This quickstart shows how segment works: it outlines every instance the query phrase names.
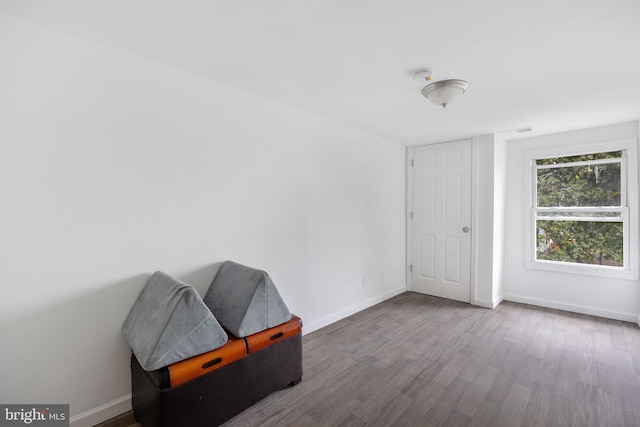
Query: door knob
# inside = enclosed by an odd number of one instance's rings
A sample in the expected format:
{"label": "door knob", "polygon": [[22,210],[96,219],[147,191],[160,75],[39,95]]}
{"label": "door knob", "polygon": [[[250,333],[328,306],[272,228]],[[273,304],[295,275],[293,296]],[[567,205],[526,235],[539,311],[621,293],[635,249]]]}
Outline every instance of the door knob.
{"label": "door knob", "polygon": [[468,233],[470,229],[468,228],[470,227],[466,227],[466,226],[462,228],[462,230],[464,233]]}

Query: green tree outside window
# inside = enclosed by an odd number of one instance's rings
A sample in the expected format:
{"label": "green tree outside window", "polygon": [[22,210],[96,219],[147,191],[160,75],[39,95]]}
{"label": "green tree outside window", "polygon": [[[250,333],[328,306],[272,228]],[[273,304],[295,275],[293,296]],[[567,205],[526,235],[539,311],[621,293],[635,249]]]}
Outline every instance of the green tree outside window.
{"label": "green tree outside window", "polygon": [[541,159],[536,160],[536,204],[535,208],[536,230],[536,259],[541,260],[585,264],[595,264],[619,267],[623,267],[623,231],[621,177],[622,151]]}

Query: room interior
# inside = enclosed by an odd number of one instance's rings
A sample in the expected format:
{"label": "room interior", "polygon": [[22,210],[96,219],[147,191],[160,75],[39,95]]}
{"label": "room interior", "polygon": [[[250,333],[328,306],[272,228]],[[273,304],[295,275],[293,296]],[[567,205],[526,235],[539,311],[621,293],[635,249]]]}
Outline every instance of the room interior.
{"label": "room interior", "polygon": [[[0,303],[1,373],[0,403],[46,402],[70,404],[73,427],[92,426],[131,409],[128,347],[119,329],[150,274],[162,270],[205,293],[223,260],[233,260],[268,271],[292,312],[303,318],[305,335],[412,289],[411,210],[411,163],[416,147],[468,139],[472,151],[471,296],[468,303],[491,310],[509,301],[636,323],[640,322],[640,294],[637,277],[609,278],[528,269],[525,250],[525,155],[533,150],[630,140],[638,145],[640,109],[640,62],[635,54],[640,7],[632,1],[594,2],[573,1],[518,4],[501,0],[455,4],[407,1],[370,4],[359,0],[343,2],[231,1],[163,3],[114,1],[98,3],[75,0],[0,0],[0,93],[1,275],[5,297]],[[427,81],[413,78],[417,70],[431,69],[431,80],[462,79],[469,83],[465,93],[443,109],[420,94]],[[637,249],[639,224],[632,224],[631,237]],[[630,194],[637,208],[637,175]],[[629,161],[637,171],[638,157]]]}

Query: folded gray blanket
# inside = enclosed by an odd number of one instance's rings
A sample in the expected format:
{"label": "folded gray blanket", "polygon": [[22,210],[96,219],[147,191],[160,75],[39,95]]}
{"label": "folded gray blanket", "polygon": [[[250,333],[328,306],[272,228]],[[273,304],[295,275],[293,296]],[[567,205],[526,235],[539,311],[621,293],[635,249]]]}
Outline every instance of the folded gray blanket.
{"label": "folded gray blanket", "polygon": [[203,300],[219,322],[230,332],[237,337],[245,337],[288,321],[291,317],[291,313],[279,293],[268,274],[263,271],[230,261],[225,261],[221,266]]}
{"label": "folded gray blanket", "polygon": [[143,369],[151,371],[212,350],[225,344],[228,337],[216,319],[193,287],[183,283],[158,270],[150,277],[127,317],[122,327],[122,332]]}

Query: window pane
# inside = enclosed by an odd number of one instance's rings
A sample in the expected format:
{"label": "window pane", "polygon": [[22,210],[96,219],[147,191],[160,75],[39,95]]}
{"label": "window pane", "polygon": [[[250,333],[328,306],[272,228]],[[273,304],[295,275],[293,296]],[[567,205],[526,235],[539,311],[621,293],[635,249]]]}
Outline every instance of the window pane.
{"label": "window pane", "polygon": [[536,220],[537,240],[536,259],[562,262],[586,264],[594,264],[623,267],[623,224],[615,222],[563,221]]}
{"label": "window pane", "polygon": [[572,166],[537,170],[537,207],[588,207],[621,206],[621,194],[620,163],[609,163],[607,164]]}

